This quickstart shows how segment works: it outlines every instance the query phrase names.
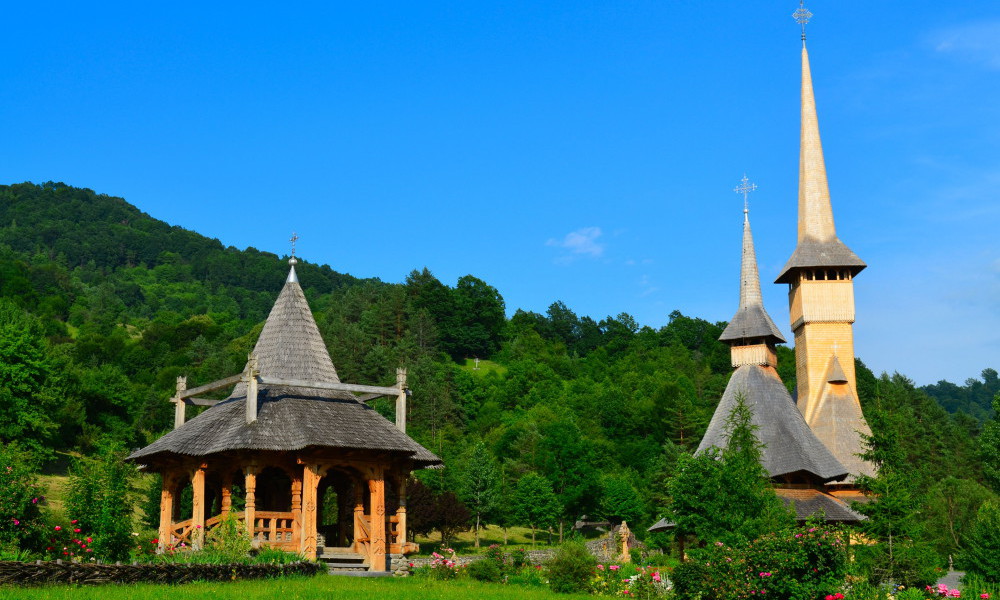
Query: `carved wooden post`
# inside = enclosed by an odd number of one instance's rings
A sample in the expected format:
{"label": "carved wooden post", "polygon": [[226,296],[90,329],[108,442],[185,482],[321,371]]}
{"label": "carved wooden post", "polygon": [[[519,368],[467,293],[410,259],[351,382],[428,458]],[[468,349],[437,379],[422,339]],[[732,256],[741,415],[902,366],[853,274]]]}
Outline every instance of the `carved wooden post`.
{"label": "carved wooden post", "polygon": [[396,425],[399,430],[405,433],[406,431],[407,389],[406,386],[407,376],[407,372],[405,368],[397,368],[397,385],[399,393],[396,400]]}
{"label": "carved wooden post", "polygon": [[205,531],[205,471],[206,465],[203,464],[193,472],[191,479],[193,497],[192,508],[192,546],[194,550],[199,550],[203,548]]}
{"label": "carved wooden post", "polygon": [[176,390],[175,397],[170,400],[175,403],[174,429],[178,428],[184,424],[185,420],[185,405],[182,397],[181,396],[184,391],[186,391],[186,376],[178,376],[176,380]]}
{"label": "carved wooden post", "polygon": [[232,473],[228,471],[223,475],[222,482],[220,505],[221,513],[224,516],[228,516],[231,510],[232,502],[231,498],[232,490]]}
{"label": "carved wooden post", "polygon": [[162,477],[159,534],[158,535],[158,552],[164,552],[168,546],[172,545],[172,537],[174,506],[174,488],[175,478],[173,474],[169,473],[163,473]]}
{"label": "carved wooden post", "polygon": [[303,466],[302,489],[302,538],[300,544],[300,552],[312,561],[316,558],[317,548],[317,492],[319,483],[325,471],[319,464],[309,463]]}
{"label": "carved wooden post", "polygon": [[302,507],[303,476],[294,472],[291,483],[291,512],[293,513],[292,530],[292,537],[291,542],[301,549],[302,537],[302,526],[303,522]]}
{"label": "carved wooden post", "polygon": [[395,541],[399,544],[401,552],[405,550],[407,540],[406,503],[407,479],[405,475],[398,476],[398,507],[396,512],[397,520],[397,538]]}
{"label": "carved wooden post", "polygon": [[247,533],[252,542],[255,538],[255,494],[257,467],[253,465],[244,467],[245,479],[245,520]]}
{"label": "carved wooden post", "polygon": [[385,482],[382,467],[377,467],[372,470],[372,476],[369,480],[371,515],[370,529],[371,545],[371,556],[370,569],[374,571],[386,571],[386,531]]}
{"label": "carved wooden post", "polygon": [[355,480],[353,488],[355,497],[354,518],[354,533],[353,537],[354,541],[353,545],[355,552],[360,552],[362,548],[360,540],[363,532],[361,525],[364,519],[364,507],[362,481]]}
{"label": "carved wooden post", "polygon": [[257,377],[259,373],[257,366],[257,358],[252,352],[248,358],[244,380],[246,384],[246,424],[254,423],[257,419],[258,407],[258,384]]}

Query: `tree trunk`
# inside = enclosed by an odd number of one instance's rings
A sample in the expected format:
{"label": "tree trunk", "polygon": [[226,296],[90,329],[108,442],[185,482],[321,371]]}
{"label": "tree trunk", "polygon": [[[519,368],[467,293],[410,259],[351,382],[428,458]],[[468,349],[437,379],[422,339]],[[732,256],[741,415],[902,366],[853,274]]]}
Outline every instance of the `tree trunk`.
{"label": "tree trunk", "polygon": [[561,545],[564,541],[564,524],[563,519],[560,519],[559,524],[559,542]]}
{"label": "tree trunk", "polygon": [[532,545],[534,548],[536,539],[535,534],[536,530],[534,525],[532,525]]}
{"label": "tree trunk", "polygon": [[502,529],[503,529],[503,540],[504,546],[508,546],[508,529],[505,525]]}
{"label": "tree trunk", "polygon": [[480,548],[480,538],[479,534],[480,526],[480,516],[477,512],[476,521],[474,539],[474,548]]}

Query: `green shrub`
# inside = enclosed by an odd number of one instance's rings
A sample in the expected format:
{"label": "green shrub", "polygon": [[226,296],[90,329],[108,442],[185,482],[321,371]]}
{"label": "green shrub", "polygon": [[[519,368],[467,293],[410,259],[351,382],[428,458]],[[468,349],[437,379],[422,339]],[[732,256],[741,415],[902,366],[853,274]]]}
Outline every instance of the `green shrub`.
{"label": "green shrub", "polygon": [[477,560],[468,565],[468,573],[470,577],[478,581],[489,582],[499,582],[503,580],[503,571],[498,565],[496,561],[489,558]]}
{"label": "green shrub", "polygon": [[243,523],[231,513],[223,518],[216,527],[206,534],[206,549],[234,562],[242,562],[246,560],[252,548],[252,544]]}
{"label": "green shrub", "polygon": [[678,566],[673,573],[674,586],[679,598],[699,598],[706,600],[755,597],[762,594],[766,597],[793,600],[810,600],[824,597],[842,588],[846,578],[847,558],[843,533],[835,529],[808,528],[767,534],[750,543],[732,547],[718,542],[692,554],[692,560]]}
{"label": "green shrub", "polygon": [[99,448],[97,456],[93,458],[81,457],[75,461],[70,473],[69,492],[66,502],[68,514],[79,521],[79,528],[90,532],[94,540],[92,547],[97,558],[107,561],[126,560],[133,545],[132,537],[134,508],[137,498],[134,488],[137,472],[133,465],[125,463],[124,459],[127,454],[119,445],[107,444]]}
{"label": "green shrub", "polygon": [[0,551],[18,555],[22,550],[37,549],[42,532],[46,529],[42,520],[41,506],[44,501],[36,476],[32,455],[13,444],[8,445],[0,444]]}
{"label": "green shrub", "polygon": [[582,543],[571,542],[562,545],[557,549],[555,555],[546,565],[546,570],[552,590],[558,593],[569,593],[587,591],[590,579],[593,575],[597,561],[588,551]]}
{"label": "green shrub", "polygon": [[531,563],[528,556],[527,550],[522,548],[515,548],[510,554],[511,567],[516,570],[526,567],[531,566]]}

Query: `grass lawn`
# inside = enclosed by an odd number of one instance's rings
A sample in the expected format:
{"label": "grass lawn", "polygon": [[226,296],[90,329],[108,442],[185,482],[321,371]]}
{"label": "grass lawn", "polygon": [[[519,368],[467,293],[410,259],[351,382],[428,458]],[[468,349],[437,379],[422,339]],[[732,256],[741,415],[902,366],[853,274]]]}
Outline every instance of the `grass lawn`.
{"label": "grass lawn", "polygon": [[276,598],[283,600],[411,600],[415,598],[422,600],[547,600],[554,599],[567,600],[594,599],[587,595],[555,594],[547,589],[510,585],[480,583],[468,580],[441,582],[418,578],[357,578],[324,575],[311,578],[292,578],[224,583],[193,583],[180,586],[152,585],[84,587],[58,586],[31,588],[0,587],[0,600],[34,599],[71,600],[160,600],[166,598],[182,598],[186,600],[214,600],[220,598],[237,598],[241,600],[268,600]]}
{"label": "grass lawn", "polygon": [[[558,532],[552,534],[552,546],[548,543],[549,535],[546,531],[536,530],[536,545],[532,547],[531,538],[531,529],[526,527],[509,527],[507,533],[507,545],[504,547],[504,532],[500,527],[490,525],[488,529],[480,529],[480,553],[485,552],[486,548],[492,544],[497,544],[503,547],[505,552],[518,548],[542,550],[558,544]],[[470,530],[457,534],[450,544],[451,548],[455,549],[459,555],[476,553],[474,546],[474,532]],[[416,536],[416,541],[421,547],[420,555],[428,555],[433,551],[437,551],[441,547],[440,534],[435,531],[429,536]]]}
{"label": "grass lawn", "polygon": [[481,376],[494,372],[501,376],[505,374],[507,370],[504,366],[498,364],[492,361],[480,359],[477,370],[476,364],[474,359],[465,359],[464,364],[460,366],[466,370]]}

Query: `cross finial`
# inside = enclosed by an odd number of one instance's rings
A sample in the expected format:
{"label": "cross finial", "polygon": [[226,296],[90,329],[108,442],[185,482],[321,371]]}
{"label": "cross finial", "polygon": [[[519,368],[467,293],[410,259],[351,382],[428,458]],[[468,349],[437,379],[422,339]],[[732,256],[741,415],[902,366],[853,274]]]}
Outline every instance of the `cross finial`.
{"label": "cross finial", "polygon": [[744,209],[745,219],[748,212],[748,195],[757,189],[757,185],[749,181],[745,173],[743,177],[740,181],[740,184],[732,190],[738,194],[742,194],[744,199]]}
{"label": "cross finial", "polygon": [[809,10],[804,7],[804,0],[800,0],[800,7],[793,12],[792,16],[801,26],[801,38],[803,42],[806,40],[805,26],[813,15]]}
{"label": "cross finial", "polygon": [[295,247],[296,243],[299,238],[295,232],[293,231],[292,237],[290,238],[291,246],[292,246],[291,255],[293,258],[295,255]]}

